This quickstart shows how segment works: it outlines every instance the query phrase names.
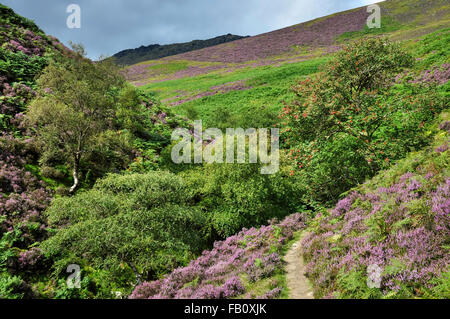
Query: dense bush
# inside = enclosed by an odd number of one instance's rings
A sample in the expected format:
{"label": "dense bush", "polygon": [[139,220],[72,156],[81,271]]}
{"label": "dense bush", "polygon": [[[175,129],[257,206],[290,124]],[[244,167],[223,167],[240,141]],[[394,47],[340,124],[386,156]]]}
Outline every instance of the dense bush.
{"label": "dense bush", "polygon": [[298,96],[297,102],[285,106],[281,115],[285,146],[290,149],[290,157],[295,163],[299,171],[300,179],[306,187],[308,198],[325,203],[333,203],[341,193],[363,181],[383,168],[389,167],[391,161],[402,158],[407,152],[418,149],[429,142],[428,123],[445,105],[444,99],[440,97],[434,86],[405,85],[393,86],[394,77],[405,67],[412,65],[412,57],[402,51],[399,46],[384,39],[366,39],[347,46],[330,61],[323,72],[315,77],[304,80],[292,88]]}
{"label": "dense bush", "polygon": [[[234,234],[244,227],[249,227],[262,224],[274,217],[282,218],[289,214],[294,212],[303,207],[298,195],[298,188],[293,181],[289,179],[285,168],[275,175],[266,175],[260,174],[260,166],[256,164],[210,164],[195,170],[191,170],[184,173],[191,195],[208,213],[213,232],[220,238],[224,238]],[[292,200],[286,201],[286,197]]]}
{"label": "dense bush", "polygon": [[261,175],[259,165],[241,165],[212,165],[175,175],[169,172],[159,171],[139,174],[113,175],[97,181],[93,189],[82,192],[73,197],[56,198],[46,212],[50,226],[55,229],[55,234],[40,246],[48,256],[56,261],[55,268],[57,274],[70,263],[88,264],[96,269],[108,270],[110,281],[126,290],[134,280],[128,277],[123,282],[119,273],[126,272],[140,280],[156,279],[179,266],[187,264],[192,258],[211,245],[214,241],[234,234],[244,227],[262,224],[274,217],[284,217],[302,205],[296,201],[282,201],[287,196],[294,197],[295,189],[286,173],[275,176]]}
{"label": "dense bush", "polygon": [[120,176],[112,175],[98,182],[92,190],[83,192],[72,198],[56,198],[46,212],[51,227],[61,227],[52,238],[44,242],[42,246],[46,253],[58,260],[57,266],[66,267],[66,264],[79,262],[83,258],[96,268],[106,269],[111,273],[118,273],[127,267],[135,272],[137,278],[149,279],[169,271],[175,267],[186,262],[204,247],[202,235],[205,223],[203,214],[198,208],[185,206],[188,198],[186,188],[181,178],[164,172]]}

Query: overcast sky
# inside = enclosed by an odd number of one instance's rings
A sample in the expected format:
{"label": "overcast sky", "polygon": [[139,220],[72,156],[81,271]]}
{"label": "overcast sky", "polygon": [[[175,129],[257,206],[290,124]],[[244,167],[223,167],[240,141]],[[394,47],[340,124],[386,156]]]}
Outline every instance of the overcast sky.
{"label": "overcast sky", "polygon": [[[47,33],[55,36],[66,44],[70,41],[84,44],[90,58],[96,58],[102,55],[111,55],[122,50],[156,43],[165,44],[190,41],[196,39],[205,39],[229,33],[240,35],[255,35],[271,31],[333,13],[381,1],[373,0],[0,0],[0,3],[12,7],[17,13],[33,20]],[[66,13],[67,6],[72,3],[81,6],[81,29],[69,29],[65,23],[70,13]]]}

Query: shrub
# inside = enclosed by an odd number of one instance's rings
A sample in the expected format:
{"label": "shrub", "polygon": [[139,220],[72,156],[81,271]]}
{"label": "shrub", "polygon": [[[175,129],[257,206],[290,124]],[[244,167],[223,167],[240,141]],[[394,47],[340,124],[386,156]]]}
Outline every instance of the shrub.
{"label": "shrub", "polygon": [[[302,205],[297,187],[293,181],[289,179],[285,168],[273,175],[266,175],[260,174],[260,166],[256,164],[208,164],[198,169],[187,171],[182,174],[186,179],[192,198],[197,200],[199,206],[204,208],[207,212],[214,232],[219,236],[213,239],[222,239],[234,234],[244,227],[264,224],[266,221],[275,217],[282,218],[296,211]],[[292,200],[286,201],[286,197]]]}
{"label": "shrub", "polygon": [[398,87],[393,84],[394,77],[404,68],[412,65],[412,57],[402,51],[399,46],[384,39],[364,39],[345,47],[326,67],[322,73],[315,77],[304,80],[292,88],[298,97],[294,103],[285,106],[281,115],[283,129],[282,132],[285,146],[290,149],[290,158],[298,169],[301,181],[306,187],[308,198],[325,203],[333,203],[341,192],[363,181],[381,169],[388,167],[392,161],[401,158],[409,151],[418,149],[429,142],[428,122],[444,108],[446,102],[437,92],[436,87],[407,84]]}
{"label": "shrub", "polygon": [[186,206],[186,190],[180,178],[166,172],[157,172],[148,174],[119,176],[112,175],[97,183],[92,190],[83,192],[72,198],[56,198],[46,212],[50,226],[60,226],[55,235],[43,243],[42,247],[46,254],[59,260],[55,266],[58,272],[69,264],[86,260],[92,266],[99,269],[106,269],[110,272],[112,282],[126,268],[134,272],[137,280],[153,278],[167,272],[191,259],[195,253],[199,253],[204,245],[202,234],[205,225],[204,216],[198,208]]}
{"label": "shrub", "polygon": [[22,281],[19,277],[15,276],[11,276],[7,274],[0,274],[0,298],[3,299],[18,299],[20,298],[24,295],[18,291],[20,291],[20,286],[21,286],[23,282]]}

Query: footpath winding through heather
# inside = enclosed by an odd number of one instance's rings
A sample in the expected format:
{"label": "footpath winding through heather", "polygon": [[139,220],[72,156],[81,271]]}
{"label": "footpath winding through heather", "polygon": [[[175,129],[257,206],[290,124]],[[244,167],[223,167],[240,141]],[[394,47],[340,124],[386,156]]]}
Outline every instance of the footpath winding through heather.
{"label": "footpath winding through heather", "polygon": [[313,291],[310,284],[308,279],[305,276],[305,267],[302,256],[301,251],[301,242],[303,238],[307,235],[307,233],[303,233],[300,239],[295,243],[292,246],[285,256],[284,259],[287,264],[286,268],[287,276],[286,276],[289,292],[290,292],[289,297],[291,299],[313,299]]}

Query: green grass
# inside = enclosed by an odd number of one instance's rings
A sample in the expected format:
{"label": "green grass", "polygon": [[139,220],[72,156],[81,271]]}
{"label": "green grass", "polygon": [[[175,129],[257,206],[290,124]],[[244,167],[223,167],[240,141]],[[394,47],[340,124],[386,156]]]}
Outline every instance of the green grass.
{"label": "green grass", "polygon": [[48,188],[55,190],[59,187],[68,187],[70,186],[72,182],[69,176],[70,176],[68,169],[64,166],[63,165],[59,165],[54,168],[59,171],[60,171],[64,178],[63,180],[58,180],[46,177],[42,175],[41,170],[42,168],[37,165],[30,164],[26,164],[24,168],[32,174],[32,175],[45,182]]}
{"label": "green grass", "polygon": [[[249,66],[229,72],[224,73],[223,70],[215,71],[202,75],[149,84],[142,88],[147,91],[152,91],[156,93],[158,98],[164,99],[176,96],[180,90],[192,93],[204,92],[215,86],[231,82],[242,80],[246,80],[251,85],[268,83],[280,80],[284,80],[288,77],[306,75],[317,72],[318,66],[324,63],[328,59],[324,58],[319,58],[313,60],[276,66],[271,65],[259,67],[253,67]],[[162,68],[171,64],[165,64],[157,67]]]}
{"label": "green grass", "polygon": [[163,99],[173,98],[183,92],[183,96],[177,99],[184,99],[208,91],[213,87],[236,81],[243,81],[249,89],[237,91],[231,91],[197,99],[187,102],[175,107],[176,112],[192,119],[203,119],[205,127],[216,127],[220,128],[231,127],[266,127],[272,124],[284,101],[289,101],[293,98],[293,94],[290,90],[290,86],[303,77],[310,75],[319,71],[319,67],[327,61],[327,56],[302,62],[288,63],[278,66],[247,67],[227,73],[213,72],[209,74],[150,84],[144,87],[145,90],[154,92],[158,98]]}
{"label": "green grass", "polygon": [[409,49],[414,56],[421,58],[421,59],[416,68],[420,69],[424,69],[433,65],[439,65],[450,62],[450,28],[445,28],[427,35],[421,38],[418,42],[414,42],[411,44]]}
{"label": "green grass", "polygon": [[211,66],[222,66],[224,63],[216,62],[204,62],[184,60],[172,60],[163,59],[159,60],[154,60],[142,62],[135,65],[149,65],[146,69],[147,73],[147,78],[137,81],[139,82],[144,81],[145,83],[167,81],[167,78],[176,73],[180,71],[184,71],[191,67],[198,67],[203,68]]}
{"label": "green grass", "polygon": [[152,72],[160,75],[167,74],[172,74],[179,71],[187,69],[189,65],[187,61],[176,61],[172,63],[158,64],[156,64],[148,67],[148,70]]}

